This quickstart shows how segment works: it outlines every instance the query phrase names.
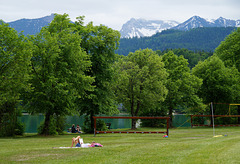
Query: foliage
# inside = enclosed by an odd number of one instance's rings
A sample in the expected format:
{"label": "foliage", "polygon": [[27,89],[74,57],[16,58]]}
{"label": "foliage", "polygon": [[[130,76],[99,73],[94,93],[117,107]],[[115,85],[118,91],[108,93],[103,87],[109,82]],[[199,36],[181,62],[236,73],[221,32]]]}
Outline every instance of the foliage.
{"label": "foliage", "polygon": [[[239,28],[226,37],[224,41],[216,48],[215,53],[224,63],[226,67],[236,67],[239,73],[240,71],[240,28]],[[231,94],[234,96],[234,100],[232,101],[239,103],[240,95],[240,86],[239,84],[235,84],[233,90],[231,90],[235,93]],[[240,114],[240,106],[238,106],[238,114]],[[239,122],[240,124],[240,120],[239,118]],[[232,77],[235,78],[237,77]]]}
{"label": "foliage", "polygon": [[117,107],[115,102],[112,88],[113,78],[113,71],[112,66],[115,59],[115,50],[118,48],[120,35],[118,31],[112,30],[112,29],[102,25],[98,26],[93,26],[93,23],[91,22],[85,26],[83,26],[83,17],[78,17],[78,21],[75,22],[76,32],[80,34],[82,40],[80,45],[85,51],[89,55],[92,66],[86,74],[94,78],[95,80],[92,86],[94,86],[94,90],[87,92],[87,95],[78,101],[79,110],[80,114],[86,114],[90,116],[91,132],[93,132],[93,120],[92,116],[99,114],[112,114],[117,112]]}
{"label": "foliage", "polygon": [[[84,133],[92,133],[91,121],[89,116],[86,115],[85,118],[83,129]],[[107,127],[104,121],[104,120],[97,119],[96,122],[96,130],[101,131],[106,131],[107,129]]]}
{"label": "foliage", "polygon": [[[166,127],[166,123],[167,125],[165,118],[164,120],[162,119],[141,119],[141,127]],[[162,109],[161,107],[163,106],[157,106],[155,110],[153,108],[150,112],[148,111],[142,111],[140,115],[141,116],[145,116],[143,117],[149,116],[151,117],[162,116],[162,117],[167,115],[167,113],[166,109]]]}
{"label": "foliage", "polygon": [[[130,53],[127,57],[123,57],[115,64],[116,70],[116,74],[118,78],[115,88],[117,98],[119,103],[122,103],[129,111],[132,116],[137,116],[143,111],[150,111],[158,106],[160,102],[164,101],[167,94],[167,90],[165,86],[166,82],[167,74],[165,68],[164,70],[164,65],[160,57],[156,53],[148,49],[143,50],[139,50],[133,53]],[[136,120],[132,120],[132,129],[136,128]]]}
{"label": "foliage", "polygon": [[49,120],[48,127],[48,133],[46,134],[46,128],[45,126],[46,118],[45,121],[41,123],[41,124],[38,128],[38,134],[44,135],[55,135],[59,134],[57,133],[56,122],[56,121],[54,117],[54,116],[51,115]]}
{"label": "foliage", "polygon": [[15,134],[16,135],[23,135],[25,131],[25,124],[19,121],[17,121],[17,122],[14,129],[15,131],[14,135]]}
{"label": "foliage", "polygon": [[56,116],[55,120],[56,118],[56,130],[58,134],[64,134],[64,131],[67,123],[66,122],[66,117],[64,116]]}
{"label": "foliage", "polygon": [[115,52],[121,55],[126,55],[130,52],[133,52],[139,49],[144,49],[148,48],[154,50],[154,51],[159,50],[163,51],[169,49],[176,49],[183,48],[194,51],[201,51],[203,50],[209,52],[213,52],[215,48],[219,45],[221,41],[223,41],[225,37],[231,33],[236,28],[232,27],[216,27],[210,28],[204,27],[206,28],[197,28],[187,31],[171,30],[173,29],[163,31],[154,35],[150,37],[146,37],[138,38],[137,37],[131,38],[122,38],[120,41],[120,46],[118,50]]}
{"label": "foliage", "polygon": [[[45,117],[44,127],[40,128],[41,134],[55,134],[56,127],[51,120],[54,115],[61,116],[73,113],[77,109],[76,102],[89,91],[92,90],[92,86],[93,78],[84,74],[89,70],[91,63],[86,52],[84,52],[80,46],[81,40],[81,36],[75,32],[75,29],[69,19],[67,14],[62,15],[56,15],[53,21],[48,26],[43,28],[40,33],[35,36],[30,38],[34,45],[34,53],[31,60],[32,64],[32,77],[31,83],[34,88],[33,91],[25,94],[25,106],[30,112],[37,113],[43,113]],[[55,129],[50,129],[50,126],[55,127]]]}
{"label": "foliage", "polygon": [[[53,115],[51,117],[50,115],[49,128],[49,134],[47,135],[51,135],[64,134],[64,133],[66,122],[65,116],[61,116]],[[38,128],[38,134],[45,135],[46,135],[45,132],[45,122],[42,122],[40,126]]]}
{"label": "foliage", "polygon": [[25,37],[21,34],[18,34],[15,30],[11,28],[6,24],[0,21],[0,81],[0,134],[3,136],[13,136],[15,132],[14,131],[15,127],[18,125],[17,118],[20,112],[18,111],[17,106],[19,105],[21,93],[23,91],[29,91],[30,87],[28,81],[30,78],[29,74],[30,66],[30,60],[32,53],[32,47],[31,43],[27,41]]}
{"label": "foliage", "polygon": [[[232,103],[234,99],[235,93],[234,89],[235,90],[238,86],[239,78],[239,74],[236,68],[232,67],[228,68],[224,65],[223,61],[219,59],[216,55],[215,55],[202,62],[198,63],[194,69],[193,67],[193,74],[202,79],[203,83],[200,90],[198,91],[198,95],[202,98],[204,103],[206,104],[211,102],[218,103]],[[211,114],[210,107],[206,110]],[[216,108],[214,105],[214,110],[216,110]],[[222,113],[226,113],[226,110],[225,112]]]}
{"label": "foliage", "polygon": [[162,51],[158,50],[156,52],[157,54],[162,56],[163,55],[168,52],[171,51],[176,55],[179,57],[179,56],[183,56],[186,60],[187,59],[189,64],[188,65],[190,68],[191,70],[199,61],[203,61],[209,57],[213,55],[213,52],[206,52],[202,50],[201,51],[197,51],[195,52],[184,48],[178,49],[168,49],[161,52]]}
{"label": "foliage", "polygon": [[191,107],[198,106],[201,104],[201,100],[196,94],[198,90],[199,90],[202,83],[202,80],[194,75],[192,75],[188,66],[188,63],[186,59],[185,60],[183,56],[177,56],[171,51],[169,51],[169,52],[163,55],[162,57],[164,64],[165,69],[166,69],[168,74],[169,74],[167,81],[166,86],[168,90],[168,94],[165,101],[161,104],[165,107],[163,108],[169,109],[168,113],[171,118],[170,122],[170,126],[171,124],[173,110],[178,108],[180,106],[188,108]]}
{"label": "foliage", "polygon": [[225,65],[225,66],[229,67],[233,67],[234,66],[240,71],[240,35],[240,28],[239,28],[226,37],[224,41],[216,48],[215,52],[218,57],[223,61],[224,61]]}

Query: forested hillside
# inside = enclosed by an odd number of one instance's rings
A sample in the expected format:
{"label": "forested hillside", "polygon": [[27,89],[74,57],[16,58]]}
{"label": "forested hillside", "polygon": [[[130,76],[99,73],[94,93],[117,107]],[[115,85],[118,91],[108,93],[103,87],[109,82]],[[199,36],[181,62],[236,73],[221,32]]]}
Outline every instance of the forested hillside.
{"label": "forested hillside", "polygon": [[209,28],[205,27],[207,28],[198,28],[187,31],[173,30],[166,30],[156,34],[151,37],[133,38],[123,38],[120,40],[120,44],[119,49],[115,52],[121,55],[128,55],[129,52],[133,52],[139,49],[143,49],[148,48],[154,50],[159,50],[163,51],[169,49],[174,49],[183,48],[194,51],[201,51],[201,50],[209,52],[214,50],[224,39],[224,38],[238,28],[232,27],[213,27]]}
{"label": "forested hillside", "polygon": [[182,55],[184,58],[188,60],[188,64],[189,68],[193,69],[192,68],[200,61],[203,61],[209,57],[213,55],[213,52],[200,51],[196,51],[196,52],[183,48],[179,49],[168,49],[163,51],[157,50],[156,52],[159,56],[163,56],[164,54],[170,52],[168,51],[172,51],[175,55],[180,56]]}

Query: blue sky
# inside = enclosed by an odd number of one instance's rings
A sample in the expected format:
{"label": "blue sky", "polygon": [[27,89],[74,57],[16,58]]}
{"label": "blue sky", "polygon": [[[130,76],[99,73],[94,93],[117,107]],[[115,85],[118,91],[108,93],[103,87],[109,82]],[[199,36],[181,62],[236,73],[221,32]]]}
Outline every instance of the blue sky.
{"label": "blue sky", "polygon": [[52,13],[56,13],[60,14],[67,13],[73,22],[77,16],[85,15],[85,22],[93,21],[95,25],[103,24],[113,29],[120,30],[123,24],[132,18],[142,18],[150,20],[174,20],[181,23],[186,20],[195,15],[209,19],[216,19],[221,16],[228,19],[240,20],[240,0],[0,0],[0,19],[8,22],[24,18],[38,18],[49,15]]}

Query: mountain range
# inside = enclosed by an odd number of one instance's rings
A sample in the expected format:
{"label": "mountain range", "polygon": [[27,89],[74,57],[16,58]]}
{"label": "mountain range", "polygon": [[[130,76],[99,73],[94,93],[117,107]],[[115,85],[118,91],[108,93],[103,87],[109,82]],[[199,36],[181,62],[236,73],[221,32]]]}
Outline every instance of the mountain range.
{"label": "mountain range", "polygon": [[122,26],[122,29],[120,30],[121,36],[122,38],[126,38],[139,37],[151,36],[157,33],[162,31],[173,27],[178,25],[180,23],[176,21],[172,21],[154,20],[136,19],[132,18]]}
{"label": "mountain range", "polygon": [[[240,27],[240,20],[234,20],[226,19],[221,17],[215,20],[208,21],[207,19],[202,18],[198,16],[194,16],[182,23],[175,21],[152,20],[138,19],[133,18],[128,21],[124,24],[123,23],[122,27],[120,31],[121,35],[121,38],[127,38],[151,36],[157,33],[167,29],[173,29],[178,30],[187,31],[194,28],[203,27]],[[35,34],[39,32],[40,32],[41,28],[48,25],[53,19],[54,18],[54,14],[49,15],[51,16],[46,16],[41,18],[33,19],[22,19],[8,23],[10,26],[19,32],[23,32],[24,35],[30,34],[31,35]]]}
{"label": "mountain range", "polygon": [[198,16],[194,16],[192,17],[186,21],[172,28],[173,29],[181,30],[186,31],[194,28],[203,27],[240,27],[240,20],[235,21],[235,20],[226,19],[222,17],[217,18],[219,19],[209,21],[205,19]]}
{"label": "mountain range", "polygon": [[143,37],[137,38],[139,37],[129,38],[121,38],[120,40],[120,44],[119,48],[116,52],[117,54],[124,55],[128,55],[130,51],[131,52],[135,52],[136,50],[149,48],[155,51],[159,50],[161,51],[165,51],[171,49],[179,49],[183,48],[194,51],[195,52],[199,51],[214,52],[215,48],[218,47],[221,42],[230,34],[235,30],[238,28],[236,27],[203,27],[201,28],[194,28],[186,31],[180,30],[171,29],[165,30],[154,35],[149,37]]}
{"label": "mountain range", "polygon": [[41,28],[48,25],[54,18],[54,14],[49,15],[51,16],[46,16],[41,18],[31,19],[22,19],[11,22],[8,23],[10,27],[14,28],[14,29],[20,33],[21,32],[23,32],[24,35],[33,35],[40,32]]}
{"label": "mountain range", "polygon": [[203,27],[240,27],[240,20],[234,20],[226,19],[222,17],[217,18],[219,19],[209,21],[206,19],[202,18],[198,16],[194,16],[182,23],[179,23],[175,21],[160,21],[152,20],[136,19],[132,19],[125,23],[120,31],[122,39],[123,38],[130,38],[137,37],[152,36],[152,35],[167,29],[174,29],[176,30],[187,31],[194,28]]}

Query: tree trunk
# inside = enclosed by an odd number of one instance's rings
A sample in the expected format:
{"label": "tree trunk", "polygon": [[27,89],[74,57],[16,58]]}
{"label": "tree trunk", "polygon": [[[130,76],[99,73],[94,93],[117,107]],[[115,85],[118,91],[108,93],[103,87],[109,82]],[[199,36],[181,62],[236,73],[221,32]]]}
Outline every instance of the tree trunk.
{"label": "tree trunk", "polygon": [[45,135],[49,135],[49,132],[50,128],[49,130],[50,124],[50,119],[51,115],[48,111],[45,115],[45,119],[44,126],[42,130],[41,134]]}
{"label": "tree trunk", "polygon": [[132,119],[132,125],[131,129],[134,130],[136,129],[136,119]]}
{"label": "tree trunk", "polygon": [[90,129],[91,133],[94,133],[94,118],[93,120],[94,113],[95,112],[91,111],[90,116],[90,121],[91,131]]}

